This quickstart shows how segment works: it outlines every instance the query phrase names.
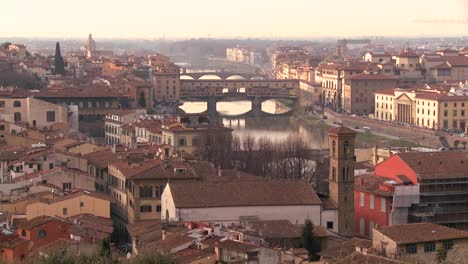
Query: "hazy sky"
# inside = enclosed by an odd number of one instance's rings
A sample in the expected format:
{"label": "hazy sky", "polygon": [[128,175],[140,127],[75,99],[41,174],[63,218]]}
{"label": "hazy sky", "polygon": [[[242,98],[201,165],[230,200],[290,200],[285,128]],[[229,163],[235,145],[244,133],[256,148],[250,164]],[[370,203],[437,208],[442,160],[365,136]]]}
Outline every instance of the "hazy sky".
{"label": "hazy sky", "polygon": [[2,12],[2,24],[0,28],[0,37],[25,36],[56,37],[86,37],[91,31],[96,38],[119,37],[158,38],[164,35],[168,38],[185,37],[205,37],[209,35],[214,38],[229,37],[299,37],[304,38],[330,36],[407,36],[436,35],[467,35],[468,24],[425,24],[411,22],[415,19],[468,19],[468,0],[164,0],[8,0],[0,0]]}

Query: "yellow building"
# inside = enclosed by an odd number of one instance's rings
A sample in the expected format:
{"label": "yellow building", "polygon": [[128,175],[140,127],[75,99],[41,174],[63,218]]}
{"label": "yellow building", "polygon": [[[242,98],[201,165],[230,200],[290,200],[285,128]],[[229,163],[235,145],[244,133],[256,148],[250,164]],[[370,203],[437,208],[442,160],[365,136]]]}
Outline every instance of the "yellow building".
{"label": "yellow building", "polygon": [[110,218],[110,201],[105,195],[93,192],[85,191],[80,191],[64,196],[53,196],[48,199],[40,199],[36,202],[26,205],[26,211],[27,219],[29,220],[43,215],[67,218],[82,214],[89,214],[105,218]]}
{"label": "yellow building", "polygon": [[437,251],[441,249],[446,250],[449,260],[453,257],[465,255],[468,253],[468,232],[431,223],[414,223],[412,224],[405,224],[399,225],[378,227],[373,229],[372,244],[373,249],[382,255],[386,257],[418,263],[437,263],[435,256]]}
{"label": "yellow building", "polygon": [[466,124],[468,108],[468,93],[461,89],[455,89],[453,88],[449,91],[430,90],[428,89],[414,90],[392,89],[375,93],[375,111],[374,117],[379,120],[395,122],[415,125],[421,127],[442,130],[441,129],[458,131],[462,132],[466,131]]}
{"label": "yellow building", "polygon": [[173,63],[168,63],[163,65],[157,65],[153,67],[153,75],[155,87],[154,88],[154,97],[155,101],[164,102],[178,102],[180,99],[181,82],[180,81],[180,68]]}

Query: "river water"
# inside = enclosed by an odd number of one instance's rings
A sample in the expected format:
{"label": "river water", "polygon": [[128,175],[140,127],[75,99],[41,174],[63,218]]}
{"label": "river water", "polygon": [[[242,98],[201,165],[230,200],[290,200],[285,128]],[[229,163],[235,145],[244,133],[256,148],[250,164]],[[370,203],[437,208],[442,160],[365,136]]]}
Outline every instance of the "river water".
{"label": "river water", "polygon": [[[250,111],[251,107],[250,101],[237,101],[235,102],[217,102],[217,108],[218,112],[223,115],[222,120],[224,126],[234,129],[233,134],[241,138],[249,135],[255,138],[266,137],[275,140],[281,140],[285,139],[289,136],[298,137],[302,137],[309,146],[316,149],[327,148],[328,142],[326,128],[319,123],[307,125],[300,119],[293,116],[295,115],[288,116],[282,115],[278,116],[237,118],[231,116],[239,115]],[[281,113],[290,110],[274,100],[267,100],[262,105],[262,111],[269,113]],[[200,113],[206,111],[207,107],[205,102],[185,102],[180,108],[187,113]]]}
{"label": "river water", "polygon": [[[290,136],[303,138],[310,148],[319,149],[324,148],[328,148],[327,129],[319,123],[316,125],[307,125],[302,121],[292,115],[291,116],[283,115],[263,117],[254,117],[238,118],[234,116],[243,114],[251,110],[251,101],[235,101],[233,102],[217,102],[217,111],[223,116],[222,121],[225,126],[234,129],[233,134],[241,138],[248,135],[257,138],[266,137],[272,140],[283,140]],[[268,100],[262,103],[262,111],[271,114],[280,114],[291,110],[279,102],[272,100]],[[207,104],[204,102],[185,102],[180,108],[187,113],[200,113],[207,110]],[[187,69],[187,72],[208,72],[211,70],[201,69]],[[205,75],[199,79],[219,79],[219,77],[211,75]],[[181,77],[181,79],[189,79],[186,77]],[[232,79],[240,79],[236,77]]]}

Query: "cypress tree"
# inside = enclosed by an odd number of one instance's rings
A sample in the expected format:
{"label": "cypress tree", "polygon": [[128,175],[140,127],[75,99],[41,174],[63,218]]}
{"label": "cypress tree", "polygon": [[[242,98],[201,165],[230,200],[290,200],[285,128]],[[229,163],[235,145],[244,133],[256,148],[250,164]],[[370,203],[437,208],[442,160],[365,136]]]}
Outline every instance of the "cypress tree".
{"label": "cypress tree", "polygon": [[308,251],[309,255],[309,260],[317,260],[318,256],[316,254],[319,250],[320,252],[320,247],[313,235],[313,224],[311,220],[310,219],[306,219],[302,233],[302,246]]}
{"label": "cypress tree", "polygon": [[59,41],[56,43],[55,56],[55,72],[56,74],[65,75],[65,68],[64,61],[61,54]]}

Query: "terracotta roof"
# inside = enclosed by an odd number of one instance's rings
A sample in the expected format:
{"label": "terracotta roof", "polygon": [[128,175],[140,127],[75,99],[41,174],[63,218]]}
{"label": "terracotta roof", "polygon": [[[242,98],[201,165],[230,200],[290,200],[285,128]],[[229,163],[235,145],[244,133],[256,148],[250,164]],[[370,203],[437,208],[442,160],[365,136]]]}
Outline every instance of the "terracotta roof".
{"label": "terracotta roof", "polygon": [[464,56],[443,56],[444,59],[450,66],[455,67],[468,67],[468,57]]}
{"label": "terracotta roof", "polygon": [[362,74],[358,74],[347,77],[344,79],[353,80],[396,80],[396,78],[392,76],[380,74],[372,74],[360,73]]}
{"label": "terracotta roof", "polygon": [[104,200],[110,201],[110,197],[104,194],[96,192],[84,191],[76,191],[76,192],[62,196],[56,196],[55,195],[53,199],[40,198],[39,201],[40,202],[48,204],[51,204],[59,202],[66,200],[75,198],[80,196],[85,195],[99,199]]}
{"label": "terracotta roof", "polygon": [[152,231],[156,231],[160,230],[161,233],[162,229],[162,225],[161,220],[143,220],[135,223],[131,223],[127,224],[127,229],[130,234],[133,238],[140,236]]}
{"label": "terracotta roof", "polygon": [[447,64],[447,62],[444,62],[440,64],[433,67],[430,68],[432,69],[451,69],[450,65]]}
{"label": "terracotta roof", "polygon": [[392,179],[384,177],[372,175],[361,175],[355,177],[355,185],[354,189],[358,191],[362,191],[378,195],[379,196],[392,197],[394,193],[387,188],[384,188],[386,183],[387,182],[392,180]]}
{"label": "terracotta roof", "polygon": [[339,240],[332,237],[327,240],[327,247],[317,254],[321,256],[326,259],[335,259],[339,258],[344,255],[348,255],[354,253],[357,247],[368,248],[372,248],[372,241],[365,239],[355,238],[343,240],[339,239]]}
{"label": "terracotta roof", "polygon": [[39,98],[98,98],[96,97],[103,98],[110,98],[121,97],[117,90],[101,87],[91,87],[87,88],[76,87],[72,88],[50,89],[52,88],[42,89],[37,92],[30,92],[28,96],[33,96]]}
{"label": "terracotta roof", "polygon": [[188,243],[195,240],[195,238],[190,237],[185,234],[179,233],[168,236],[166,239],[146,244],[141,247],[145,250],[156,250],[164,252],[168,252],[172,250],[173,249]]}
{"label": "terracotta roof", "polygon": [[453,178],[468,177],[468,153],[464,152],[448,151],[443,151],[441,152],[409,152],[394,154],[398,157],[410,167],[417,175],[421,179],[435,179],[439,178],[446,179]]}
{"label": "terracotta roof", "polygon": [[385,226],[374,228],[379,232],[386,236],[390,239],[394,241],[398,244],[405,244],[426,242],[439,240],[462,239],[468,239],[468,232],[431,223],[414,223],[412,224],[406,224],[389,226]]}
{"label": "terracotta roof", "polygon": [[293,224],[288,220],[257,220],[255,221],[249,221],[248,223],[249,229],[251,229],[258,233],[259,236],[266,239],[285,238],[297,238],[301,237],[302,227]]}
{"label": "terracotta roof", "polygon": [[409,264],[409,262],[403,262],[398,260],[386,258],[382,256],[373,255],[369,254],[363,254],[359,252],[355,252],[350,255],[346,256],[335,261],[334,264],[360,264],[364,263],[369,264],[403,264],[407,263]]}
{"label": "terracotta roof", "polygon": [[55,217],[47,216],[40,216],[36,217],[19,225],[18,227],[22,229],[31,229],[38,226],[42,225],[50,221],[56,221],[65,222],[65,221]]}
{"label": "terracotta roof", "polygon": [[170,182],[168,185],[171,191],[175,205],[178,208],[226,207],[241,206],[274,206],[297,205],[319,205],[321,202],[317,195],[306,181],[298,180],[263,180],[241,181],[217,182],[186,182],[188,181]]}
{"label": "terracotta roof", "polygon": [[184,264],[187,263],[194,263],[195,261],[200,259],[209,257],[214,255],[216,253],[207,251],[189,248],[182,250],[175,253],[175,259],[176,263]]}
{"label": "terracotta roof", "polygon": [[219,248],[228,249],[234,251],[241,252],[245,253],[255,251],[259,249],[261,247],[260,246],[252,244],[244,243],[231,240],[224,240],[226,241],[221,241],[219,244]]}
{"label": "terracotta roof", "polygon": [[329,129],[328,132],[330,134],[357,134],[357,132],[347,127],[343,126],[337,126],[339,127],[334,127]]}
{"label": "terracotta roof", "polygon": [[386,89],[380,90],[375,92],[376,95],[380,95],[382,94],[394,96],[395,94],[395,92],[393,88],[388,88],[390,89]]}
{"label": "terracotta roof", "polygon": [[397,56],[400,57],[411,58],[415,58],[419,57],[419,55],[413,52],[404,52],[402,53],[401,53]]}
{"label": "terracotta roof", "polygon": [[89,161],[88,162],[102,169],[104,169],[108,167],[108,163],[111,163],[117,161],[119,155],[112,152],[113,151],[107,150],[101,150],[96,152],[88,153],[82,157]]}
{"label": "terracotta roof", "polygon": [[16,239],[11,239],[3,241],[0,243],[0,247],[3,248],[15,248],[20,245],[24,243],[29,243],[29,240],[28,240],[21,238],[14,238]]}

